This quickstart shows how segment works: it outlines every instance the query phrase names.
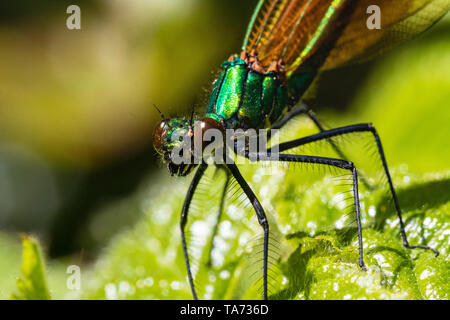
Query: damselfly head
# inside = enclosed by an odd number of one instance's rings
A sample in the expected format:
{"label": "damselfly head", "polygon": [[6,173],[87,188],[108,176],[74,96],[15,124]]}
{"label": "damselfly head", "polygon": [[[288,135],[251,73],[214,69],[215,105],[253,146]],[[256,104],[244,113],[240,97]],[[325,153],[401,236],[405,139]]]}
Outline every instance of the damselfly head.
{"label": "damselfly head", "polygon": [[201,162],[202,152],[209,142],[205,142],[203,138],[209,129],[217,129],[222,131],[222,125],[216,120],[209,118],[205,118],[202,120],[190,120],[174,118],[175,119],[165,119],[159,122],[155,128],[153,135],[153,144],[155,149],[162,157],[164,161],[168,164],[168,168],[171,175],[186,176]]}
{"label": "damselfly head", "polygon": [[192,122],[188,120],[174,118],[176,119],[165,119],[158,123],[153,134],[153,144],[155,149],[162,157],[165,162],[167,162],[169,171],[172,175],[185,176],[191,172],[196,165],[194,162],[191,142],[193,134]]}

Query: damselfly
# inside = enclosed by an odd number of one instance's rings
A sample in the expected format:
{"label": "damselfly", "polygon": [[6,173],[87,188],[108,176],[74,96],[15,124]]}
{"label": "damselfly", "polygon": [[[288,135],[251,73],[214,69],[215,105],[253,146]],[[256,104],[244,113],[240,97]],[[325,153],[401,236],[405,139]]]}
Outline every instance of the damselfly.
{"label": "damselfly", "polygon": [[[369,59],[386,50],[395,44],[406,40],[428,28],[450,9],[450,0],[259,0],[246,33],[240,54],[233,54],[221,66],[221,73],[215,81],[205,115],[201,120],[187,119],[167,119],[161,114],[163,120],[157,125],[153,137],[154,147],[167,163],[171,175],[185,176],[197,168],[186,196],[181,215],[181,235],[189,282],[194,298],[198,298],[194,283],[186,241],[185,229],[193,195],[209,164],[202,158],[198,159],[194,151],[196,144],[203,152],[209,145],[204,135],[212,128],[224,133],[226,129],[259,129],[264,128],[279,129],[299,114],[306,114],[315,124],[321,133],[279,144],[275,161],[271,156],[273,148],[252,155],[248,147],[244,147],[243,155],[256,161],[272,161],[304,163],[335,167],[345,170],[351,174],[352,198],[356,218],[359,249],[358,265],[364,270],[362,234],[358,188],[358,171],[351,160],[346,158],[338,146],[330,142],[340,158],[282,153],[299,146],[357,132],[367,132],[373,135],[372,141],[376,146],[389,187],[389,191],[397,212],[403,245],[408,248],[418,248],[432,250],[438,256],[438,251],[424,245],[413,245],[408,242],[399,204],[387,164],[381,142],[376,130],[370,123],[353,125],[326,130],[313,112],[300,103],[306,91],[320,72]],[[263,295],[267,300],[269,235],[269,225],[265,210],[234,162],[225,153],[223,164],[212,163],[227,170],[227,176],[235,179],[252,205],[264,233],[263,252]],[[190,141],[181,162],[174,160],[174,149],[182,149],[183,141]],[[369,25],[368,20],[372,9],[380,14],[379,25]],[[238,147],[235,140],[229,149],[222,139],[222,147],[237,152]]]}

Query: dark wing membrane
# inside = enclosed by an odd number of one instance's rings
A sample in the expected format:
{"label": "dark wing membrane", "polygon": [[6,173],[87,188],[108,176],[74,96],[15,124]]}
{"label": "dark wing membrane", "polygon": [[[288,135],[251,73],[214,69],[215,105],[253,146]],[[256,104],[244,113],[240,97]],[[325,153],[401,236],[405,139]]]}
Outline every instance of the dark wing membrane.
{"label": "dark wing membrane", "polygon": [[354,0],[267,0],[259,2],[254,15],[252,19],[244,42],[243,49],[248,52],[256,50],[259,59],[265,68],[269,67],[272,62],[282,58],[285,65],[285,69],[288,74],[298,68],[302,62],[312,55],[325,39],[324,35],[333,30],[332,25],[337,21],[340,14],[344,7]]}
{"label": "dark wing membrane", "polygon": [[[364,61],[384,52],[396,44],[409,39],[415,35],[424,31],[445,14],[450,9],[450,0],[261,0],[258,5],[252,18],[242,49],[248,52],[256,51],[263,67],[268,68],[272,62],[282,59],[288,76],[301,70],[301,67],[324,70],[332,69],[346,64]],[[380,7],[381,29],[372,29],[367,27],[367,22],[373,13],[367,9],[374,5]]]}
{"label": "dark wing membrane", "polygon": [[[374,57],[384,52],[397,44],[407,40],[416,35],[424,31],[441,18],[450,8],[450,0],[359,0],[349,21],[326,60],[321,70],[329,70],[347,64],[365,61]],[[366,24],[368,19],[373,13],[367,13],[367,8],[372,5],[377,5],[380,9],[381,25],[381,29],[369,29]]]}

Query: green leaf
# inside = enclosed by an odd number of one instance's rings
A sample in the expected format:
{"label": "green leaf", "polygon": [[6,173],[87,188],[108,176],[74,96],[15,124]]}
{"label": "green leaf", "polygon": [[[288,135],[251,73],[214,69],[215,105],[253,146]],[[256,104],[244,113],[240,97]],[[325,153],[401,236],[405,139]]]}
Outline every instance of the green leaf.
{"label": "green leaf", "polygon": [[[335,228],[319,233],[311,223],[324,226],[336,223],[339,206],[333,202],[337,190],[328,177],[314,183],[312,188],[304,188],[299,182],[302,173],[280,171],[268,176],[262,176],[251,166],[242,166],[247,180],[251,181],[256,193],[263,196],[263,204],[268,210],[272,232],[281,229],[278,263],[280,274],[273,274],[278,279],[271,293],[270,299],[450,299],[449,281],[450,265],[448,260],[450,227],[449,220],[450,199],[438,191],[450,187],[450,172],[421,175],[393,170],[394,181],[403,205],[408,237],[412,244],[427,244],[439,250],[441,255],[437,258],[430,252],[418,249],[412,250],[403,247],[395,212],[382,205],[385,201],[385,192],[361,190],[362,208],[366,220],[363,235],[367,273],[357,266],[358,250],[357,237],[354,229],[342,230]],[[179,234],[179,214],[189,180],[163,182],[164,175],[154,183],[152,192],[145,191],[145,216],[135,227],[117,236],[88,275],[88,288],[82,298],[97,299],[187,299],[192,297],[186,279],[186,271]],[[211,268],[206,265],[208,245],[200,247],[200,259],[195,264],[199,265],[196,284],[201,298],[228,299],[260,299],[261,295],[253,284],[248,267],[251,253],[245,251],[249,243],[241,242],[252,234],[258,234],[261,230],[251,210],[245,211],[229,202],[220,225],[218,239],[224,248],[219,250],[218,258]],[[217,205],[214,198],[204,200],[205,215],[193,215],[192,220],[206,224],[209,236],[214,224]],[[374,218],[367,214],[369,209],[377,211]],[[415,197],[423,206],[412,205]]]}
{"label": "green leaf", "polygon": [[28,236],[23,236],[22,240],[23,248],[23,261],[21,269],[23,277],[18,279],[17,280],[17,287],[19,292],[11,294],[11,299],[18,300],[49,300],[50,296],[45,277],[45,271],[43,259],[39,245],[36,239]]}

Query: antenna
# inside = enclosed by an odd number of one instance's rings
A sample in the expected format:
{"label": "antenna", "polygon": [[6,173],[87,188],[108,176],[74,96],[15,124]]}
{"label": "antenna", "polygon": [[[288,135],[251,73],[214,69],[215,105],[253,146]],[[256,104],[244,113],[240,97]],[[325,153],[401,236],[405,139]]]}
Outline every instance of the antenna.
{"label": "antenna", "polygon": [[155,108],[159,113],[163,121],[166,120],[163,114],[155,104],[152,105],[155,107]]}
{"label": "antenna", "polygon": [[189,123],[189,127],[192,129],[194,114],[194,106],[195,106],[193,102],[192,107],[192,109],[190,118]]}

